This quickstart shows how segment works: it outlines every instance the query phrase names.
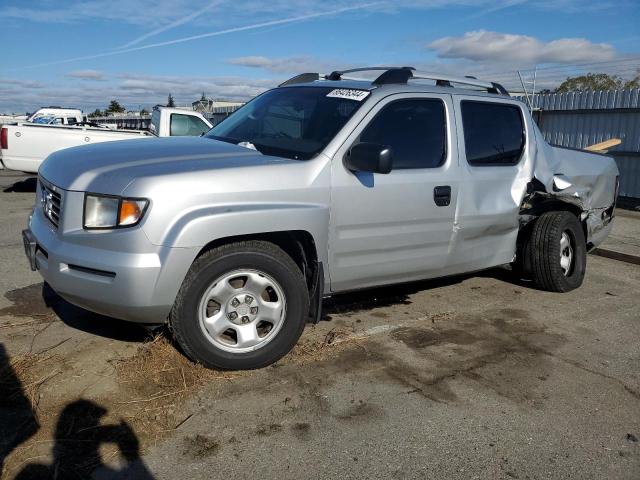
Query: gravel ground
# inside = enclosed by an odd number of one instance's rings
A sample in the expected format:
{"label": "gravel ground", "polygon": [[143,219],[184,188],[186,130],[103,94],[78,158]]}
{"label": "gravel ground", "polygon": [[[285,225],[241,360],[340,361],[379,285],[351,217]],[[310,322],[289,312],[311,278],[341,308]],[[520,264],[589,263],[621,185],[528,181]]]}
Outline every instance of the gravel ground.
{"label": "gravel ground", "polygon": [[[506,270],[497,269],[475,275],[412,284],[337,297],[325,303],[325,319],[307,328],[297,351],[274,366],[235,376],[216,375],[184,385],[189,394],[157,407],[166,417],[150,416],[145,404],[154,394],[126,383],[113,365],[138,358],[147,333],[136,326],[81,311],[50,295],[43,301],[41,278],[28,270],[19,235],[33,200],[33,179],[0,170],[0,350],[15,371],[23,399],[0,400],[0,461],[5,460],[4,478],[38,478],[75,455],[77,462],[97,454],[90,468],[95,478],[397,478],[639,479],[640,475],[640,266],[590,255],[584,287],[567,294],[545,293],[513,281]],[[189,367],[174,349],[164,360],[164,369]],[[169,428],[146,430],[136,416],[169,423]],[[81,437],[93,428],[106,436]],[[43,362],[26,368],[23,359]],[[143,405],[133,415],[130,406]]]}

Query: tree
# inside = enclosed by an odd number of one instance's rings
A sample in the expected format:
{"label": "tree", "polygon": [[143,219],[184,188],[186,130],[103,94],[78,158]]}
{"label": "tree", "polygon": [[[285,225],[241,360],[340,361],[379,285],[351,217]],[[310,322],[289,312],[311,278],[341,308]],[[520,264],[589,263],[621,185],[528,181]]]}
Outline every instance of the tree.
{"label": "tree", "polygon": [[105,112],[106,113],[108,114],[121,113],[125,112],[125,108],[121,106],[117,100],[111,100],[111,101],[108,107]]}
{"label": "tree", "polygon": [[96,109],[91,113],[87,116],[92,117],[100,117],[104,116],[104,114],[100,109]]}
{"label": "tree", "polygon": [[589,74],[575,77],[569,77],[558,87],[557,92],[581,91],[594,90],[613,90],[637,88],[640,87],[640,74],[631,80],[626,81],[622,78],[616,75],[611,75],[603,73],[587,73]]}
{"label": "tree", "polygon": [[175,107],[175,103],[173,98],[171,94],[169,94],[168,98],[167,107]]}

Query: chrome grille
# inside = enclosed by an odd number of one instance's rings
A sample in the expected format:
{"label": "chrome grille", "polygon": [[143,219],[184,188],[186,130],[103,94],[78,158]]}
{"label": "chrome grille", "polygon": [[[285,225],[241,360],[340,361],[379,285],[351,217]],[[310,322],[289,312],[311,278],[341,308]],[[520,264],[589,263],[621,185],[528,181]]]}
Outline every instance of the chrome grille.
{"label": "chrome grille", "polygon": [[44,214],[53,225],[58,228],[60,221],[61,214],[62,196],[61,192],[55,190],[53,186],[40,178],[40,201]]}

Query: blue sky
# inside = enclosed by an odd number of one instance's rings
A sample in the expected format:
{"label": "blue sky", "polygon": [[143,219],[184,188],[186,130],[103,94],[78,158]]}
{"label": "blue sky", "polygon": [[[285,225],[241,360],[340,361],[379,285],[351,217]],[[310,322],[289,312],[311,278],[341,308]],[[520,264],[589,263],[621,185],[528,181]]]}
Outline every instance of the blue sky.
{"label": "blue sky", "polygon": [[603,71],[631,78],[640,67],[640,1],[632,0],[614,2],[585,0],[460,0],[449,2],[438,0],[377,1],[311,0],[232,1],[226,0],[1,0],[0,5],[0,112],[25,112],[50,103],[81,107],[86,111],[105,107],[113,97],[131,109],[164,102],[170,92],[179,104],[189,104],[204,91],[207,97],[246,100],[296,73],[366,65],[412,65],[422,69],[477,76],[504,83],[510,89],[520,88],[516,70],[524,70],[525,79],[531,79],[531,69],[538,65],[538,87],[554,86],[567,76],[589,71]]}

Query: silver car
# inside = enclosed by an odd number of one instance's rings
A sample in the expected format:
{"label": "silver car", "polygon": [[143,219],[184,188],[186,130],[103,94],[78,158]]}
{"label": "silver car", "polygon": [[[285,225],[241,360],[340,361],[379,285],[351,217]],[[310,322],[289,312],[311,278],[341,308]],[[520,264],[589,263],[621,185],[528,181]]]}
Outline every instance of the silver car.
{"label": "silver car", "polygon": [[187,356],[211,368],[244,369],[264,367],[278,360],[293,348],[308,321],[318,321],[323,298],[339,292],[481,270],[501,265],[511,265],[515,275],[531,278],[538,288],[562,293],[580,286],[585,275],[586,253],[603,241],[612,226],[618,171],[611,157],[554,147],[545,142],[526,107],[495,83],[416,72],[413,68],[373,68],[379,75],[374,81],[347,78],[360,70],[300,75],[254,99],[201,137],[122,141],[67,149],[50,155],[39,170],[38,199],[23,236],[30,263],[52,288],[71,303],[105,315],[148,324],[168,323]]}

